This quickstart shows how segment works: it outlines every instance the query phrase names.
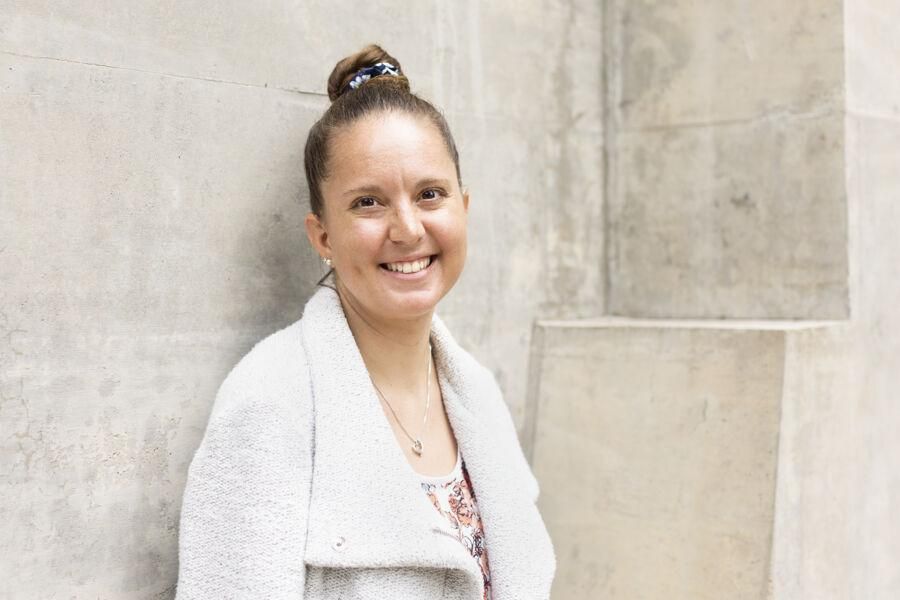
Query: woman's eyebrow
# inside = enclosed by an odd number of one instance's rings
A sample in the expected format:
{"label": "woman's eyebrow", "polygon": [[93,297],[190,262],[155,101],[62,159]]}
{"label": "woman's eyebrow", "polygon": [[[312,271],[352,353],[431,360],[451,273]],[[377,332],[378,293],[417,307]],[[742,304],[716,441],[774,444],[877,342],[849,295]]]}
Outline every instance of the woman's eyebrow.
{"label": "woman's eyebrow", "polygon": [[344,196],[348,196],[353,195],[364,193],[376,193],[380,191],[379,187],[375,185],[365,185],[367,186],[362,186],[348,190],[343,193]]}
{"label": "woman's eyebrow", "polygon": [[439,178],[426,178],[419,181],[416,185],[417,188],[422,187],[428,185],[437,185],[445,187],[449,187],[450,185],[449,181],[445,179]]}
{"label": "woman's eyebrow", "polygon": [[[348,190],[343,193],[344,196],[354,196],[358,194],[373,193],[377,193],[381,191],[380,187],[376,185],[364,185]],[[448,179],[429,177],[418,181],[415,187],[418,188],[428,185],[439,185],[445,187],[449,187],[450,185]]]}

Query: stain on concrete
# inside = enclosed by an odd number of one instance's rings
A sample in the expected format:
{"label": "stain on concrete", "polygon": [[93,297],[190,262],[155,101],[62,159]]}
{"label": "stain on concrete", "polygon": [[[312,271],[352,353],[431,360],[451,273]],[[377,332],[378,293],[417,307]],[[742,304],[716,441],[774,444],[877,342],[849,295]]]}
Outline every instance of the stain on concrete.
{"label": "stain on concrete", "polygon": [[119,379],[105,378],[98,387],[98,393],[101,398],[106,398],[113,394],[120,383]]}
{"label": "stain on concrete", "polygon": [[738,196],[732,196],[730,199],[730,203],[735,207],[740,209],[751,210],[756,208],[755,202],[753,201],[749,192],[748,192]]}

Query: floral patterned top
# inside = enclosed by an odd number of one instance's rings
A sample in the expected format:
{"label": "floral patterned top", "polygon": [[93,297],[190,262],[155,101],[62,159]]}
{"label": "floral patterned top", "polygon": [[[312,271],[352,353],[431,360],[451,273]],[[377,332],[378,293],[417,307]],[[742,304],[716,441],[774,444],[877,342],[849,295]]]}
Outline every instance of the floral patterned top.
{"label": "floral patterned top", "polygon": [[491,600],[491,578],[487,552],[484,542],[484,532],[476,499],[467,470],[457,447],[457,463],[449,475],[435,477],[420,475],[422,488],[439,514],[446,518],[461,544],[467,549],[480,566],[484,581],[484,593],[483,600]]}

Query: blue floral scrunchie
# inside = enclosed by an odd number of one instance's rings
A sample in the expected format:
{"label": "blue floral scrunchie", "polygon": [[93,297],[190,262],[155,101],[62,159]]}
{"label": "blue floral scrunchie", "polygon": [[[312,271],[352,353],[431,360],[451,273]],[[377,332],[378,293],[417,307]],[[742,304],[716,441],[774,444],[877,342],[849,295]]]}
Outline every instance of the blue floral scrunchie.
{"label": "blue floral scrunchie", "polygon": [[359,70],[345,88],[345,92],[349,89],[356,89],[365,82],[374,77],[385,75],[400,76],[400,71],[393,65],[386,62],[381,62],[374,65]]}

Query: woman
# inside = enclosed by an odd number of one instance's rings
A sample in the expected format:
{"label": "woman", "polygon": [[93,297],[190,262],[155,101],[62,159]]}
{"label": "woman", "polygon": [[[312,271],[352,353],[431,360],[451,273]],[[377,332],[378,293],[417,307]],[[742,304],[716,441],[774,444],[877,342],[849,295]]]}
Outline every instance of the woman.
{"label": "woman", "polygon": [[512,420],[493,376],[457,345],[434,309],[458,279],[465,261],[468,195],[461,186],[458,155],[446,121],[432,105],[412,94],[398,61],[374,45],[339,62],[329,78],[330,107],[309,133],[304,157],[312,209],[305,222],[310,243],[332,269],[333,287],[322,286],[307,303],[301,320],[261,341],[235,367],[220,387],[204,438],[190,466],[181,515],[178,600],[238,598],[532,599],[548,597],[556,565],[552,545],[535,503],[539,489],[520,448]]}

